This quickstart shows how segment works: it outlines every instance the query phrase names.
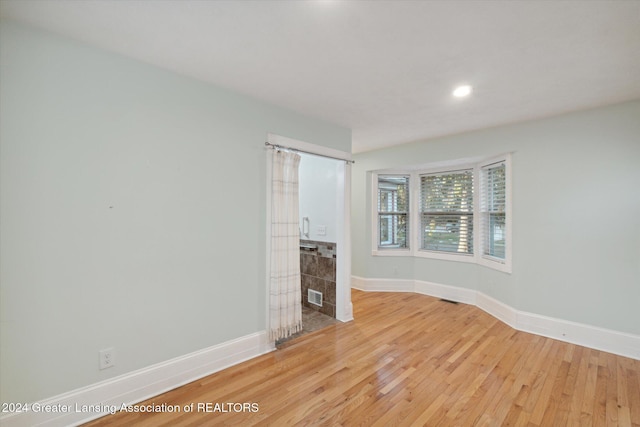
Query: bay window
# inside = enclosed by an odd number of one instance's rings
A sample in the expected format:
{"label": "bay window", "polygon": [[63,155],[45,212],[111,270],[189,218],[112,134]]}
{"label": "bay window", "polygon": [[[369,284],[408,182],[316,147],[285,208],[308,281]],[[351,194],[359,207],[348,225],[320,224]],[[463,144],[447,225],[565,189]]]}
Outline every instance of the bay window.
{"label": "bay window", "polygon": [[411,256],[481,264],[505,272],[511,272],[511,210],[510,187],[510,154],[495,158],[457,161],[394,170],[387,173],[383,171],[372,173],[376,190],[374,197],[375,211],[373,256]]}

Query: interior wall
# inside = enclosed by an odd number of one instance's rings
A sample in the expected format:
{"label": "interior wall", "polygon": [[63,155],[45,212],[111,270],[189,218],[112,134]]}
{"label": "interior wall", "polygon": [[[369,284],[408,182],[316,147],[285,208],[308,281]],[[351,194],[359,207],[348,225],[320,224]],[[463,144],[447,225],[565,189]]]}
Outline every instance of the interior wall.
{"label": "interior wall", "polygon": [[[33,402],[265,329],[265,246],[265,140],[268,131],[347,152],[351,152],[351,130],[301,116],[293,112],[101,50],[11,22],[2,21],[0,37],[0,260],[0,369],[2,402]],[[98,350],[114,347],[116,367],[98,371]]]}
{"label": "interior wall", "polygon": [[[337,181],[337,171],[338,161],[317,156],[301,153],[301,160],[299,170],[300,225],[302,230],[303,218],[309,217],[309,238],[301,235],[301,239],[337,243],[337,205],[336,201]],[[323,225],[325,229],[324,236],[319,229]]]}
{"label": "interior wall", "polygon": [[[354,275],[366,278],[396,278],[426,281],[478,290],[519,310],[633,334],[640,334],[640,243],[640,166],[640,100],[556,117],[413,143],[355,155],[352,182],[352,270]],[[456,159],[497,155],[512,151],[513,203],[513,274],[502,273],[479,265],[410,257],[372,257],[372,198],[370,171]]]}

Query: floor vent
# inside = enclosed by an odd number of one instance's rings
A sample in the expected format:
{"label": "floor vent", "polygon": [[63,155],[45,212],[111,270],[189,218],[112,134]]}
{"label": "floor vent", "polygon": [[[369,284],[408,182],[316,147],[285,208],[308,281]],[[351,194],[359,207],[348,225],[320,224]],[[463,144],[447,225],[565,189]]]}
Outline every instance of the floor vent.
{"label": "floor vent", "polygon": [[322,306],[322,293],[311,289],[308,289],[308,301],[311,305],[312,304],[319,306]]}
{"label": "floor vent", "polygon": [[458,302],[446,299],[440,299],[440,301],[441,301],[453,304],[458,304]]}

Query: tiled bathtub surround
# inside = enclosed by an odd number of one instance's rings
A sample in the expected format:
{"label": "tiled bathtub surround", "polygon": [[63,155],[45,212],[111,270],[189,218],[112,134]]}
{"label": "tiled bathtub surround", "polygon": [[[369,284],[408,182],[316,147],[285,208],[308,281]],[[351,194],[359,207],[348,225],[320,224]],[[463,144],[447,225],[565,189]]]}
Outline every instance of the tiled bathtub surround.
{"label": "tiled bathtub surround", "polygon": [[[300,251],[301,278],[302,288],[302,303],[304,306],[318,311],[334,318],[336,317],[336,251],[336,247],[335,243],[320,242],[305,240],[301,240]],[[323,303],[322,307],[309,303],[307,299],[307,294],[308,288],[323,293]]]}

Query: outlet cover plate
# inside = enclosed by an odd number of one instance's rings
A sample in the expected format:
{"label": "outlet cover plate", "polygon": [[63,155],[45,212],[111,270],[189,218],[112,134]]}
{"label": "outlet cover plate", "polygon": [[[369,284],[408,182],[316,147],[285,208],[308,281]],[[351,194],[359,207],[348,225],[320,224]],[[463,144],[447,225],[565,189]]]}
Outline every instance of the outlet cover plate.
{"label": "outlet cover plate", "polygon": [[113,348],[108,348],[99,351],[99,369],[102,370],[115,366],[115,353]]}

